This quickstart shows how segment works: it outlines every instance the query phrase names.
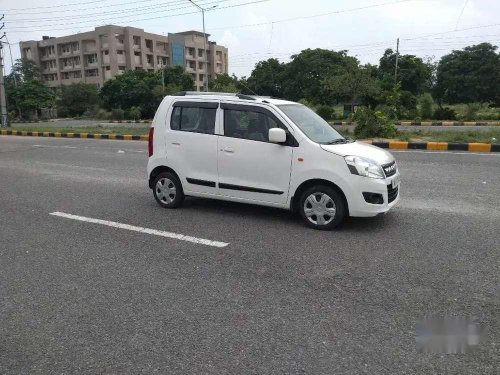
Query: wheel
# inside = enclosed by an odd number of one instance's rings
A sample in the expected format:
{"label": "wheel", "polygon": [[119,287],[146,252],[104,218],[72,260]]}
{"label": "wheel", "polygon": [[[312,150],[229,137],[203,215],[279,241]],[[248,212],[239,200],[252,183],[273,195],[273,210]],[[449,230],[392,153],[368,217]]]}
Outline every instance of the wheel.
{"label": "wheel", "polygon": [[176,208],[182,205],[185,197],[183,191],[182,186],[178,178],[173,173],[167,172],[160,173],[155,179],[153,186],[153,193],[155,198],[159,205],[165,208]]}
{"label": "wheel", "polygon": [[299,205],[299,212],[306,225],[312,228],[320,230],[330,230],[340,225],[344,220],[346,212],[346,209],[344,201],[341,195],[334,189],[328,186],[322,185],[318,185],[310,188],[303,192],[300,198]]}

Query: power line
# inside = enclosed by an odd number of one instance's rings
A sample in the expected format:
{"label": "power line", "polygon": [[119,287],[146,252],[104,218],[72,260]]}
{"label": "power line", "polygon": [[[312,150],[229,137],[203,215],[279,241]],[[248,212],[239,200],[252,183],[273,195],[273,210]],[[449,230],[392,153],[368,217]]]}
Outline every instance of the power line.
{"label": "power line", "polygon": [[461,18],[467,5],[468,1],[469,0],[465,0],[464,4],[461,11],[456,23],[455,30],[457,29]]}
{"label": "power line", "polygon": [[[5,9],[1,11],[7,13],[13,11],[18,11],[38,9],[48,9],[65,7],[69,7],[77,5],[86,5],[94,3],[101,3],[110,0],[94,0],[92,1],[88,1],[76,3],[47,6],[37,7],[21,8],[17,8]],[[139,3],[155,1],[156,0],[135,0],[137,1],[133,1],[126,3],[114,4],[110,4],[107,6],[114,6],[130,4],[135,3]],[[91,8],[85,8],[88,9],[93,9]],[[34,13],[29,13],[32,14]]]}
{"label": "power line", "polygon": [[[9,29],[10,31],[15,32],[22,32],[45,31],[56,31],[73,30],[79,26],[68,27],[66,28],[34,29],[33,27],[24,27],[20,26],[20,27]],[[115,20],[114,22],[118,23],[125,22],[137,22],[150,20],[155,19],[161,19],[180,16],[194,14],[198,12],[186,12],[172,15],[152,17],[139,19]],[[243,6],[249,5],[271,1],[269,0],[254,0],[249,2],[232,5],[221,7],[216,8],[209,11],[215,11]],[[101,22],[98,20],[96,21],[92,21],[95,22]],[[29,31],[23,30],[25,29],[29,29]],[[88,26],[82,26],[85,27],[90,27]],[[154,13],[159,13],[158,11]]]}
{"label": "power line", "polygon": [[[78,16],[78,18],[92,18],[97,15],[105,15],[109,13],[127,13],[123,15],[118,15],[125,17],[129,16],[129,14],[133,14],[142,9],[149,9],[156,8],[156,9],[150,12],[141,12],[142,15],[151,14],[156,14],[164,12],[169,12],[175,10],[185,9],[191,7],[189,5],[163,10],[159,10],[156,7],[171,4],[180,5],[180,3],[186,4],[184,0],[169,2],[153,6],[149,6],[142,8],[131,8],[126,10],[106,12],[102,12],[84,15],[85,16]],[[24,23],[29,22],[45,22],[56,19],[60,20],[69,19],[73,19],[77,16],[65,16],[63,17],[49,18],[33,20],[27,20],[15,19],[9,23],[15,23],[21,21]],[[87,23],[106,22],[109,20],[113,20],[113,18],[107,18],[103,19],[78,22],[78,24]],[[218,4],[233,0],[218,0],[207,3],[202,4],[211,4],[216,3]],[[66,22],[68,23],[55,24],[51,24],[56,26],[63,25],[71,25],[75,22]],[[43,27],[40,25],[33,25],[31,26],[20,26],[24,28]]]}
{"label": "power line", "polygon": [[339,14],[348,12],[352,12],[362,10],[396,4],[403,3],[416,0],[399,0],[395,1],[383,3],[366,6],[352,8],[341,10],[332,11],[306,16],[302,16],[294,17],[266,22],[250,24],[224,27],[212,28],[211,30],[231,29],[260,26],[278,23],[288,22],[306,19],[328,16],[328,15]]}

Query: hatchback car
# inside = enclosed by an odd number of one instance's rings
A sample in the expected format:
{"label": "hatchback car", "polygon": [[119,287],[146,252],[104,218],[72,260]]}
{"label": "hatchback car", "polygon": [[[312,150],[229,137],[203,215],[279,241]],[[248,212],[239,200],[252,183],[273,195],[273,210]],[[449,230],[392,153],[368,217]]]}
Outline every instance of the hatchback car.
{"label": "hatchback car", "polygon": [[148,173],[149,185],[158,204],[165,208],[178,208],[186,196],[204,197],[283,208],[298,212],[307,226],[317,229],[331,229],[337,227],[347,216],[368,217],[386,213],[399,201],[400,175],[394,157],[387,151],[373,146],[344,138],[325,121],[306,106],[290,101],[236,94],[185,92],[163,98],[155,115],[149,134],[149,150]]}

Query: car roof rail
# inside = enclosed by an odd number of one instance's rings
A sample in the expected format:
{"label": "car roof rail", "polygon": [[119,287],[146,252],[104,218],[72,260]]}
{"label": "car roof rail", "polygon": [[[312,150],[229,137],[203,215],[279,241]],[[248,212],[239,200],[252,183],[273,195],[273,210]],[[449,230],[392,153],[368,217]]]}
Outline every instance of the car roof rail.
{"label": "car roof rail", "polygon": [[231,96],[246,100],[256,100],[256,97],[239,93],[235,93],[213,92],[207,92],[187,91],[183,91],[173,94],[173,96]]}

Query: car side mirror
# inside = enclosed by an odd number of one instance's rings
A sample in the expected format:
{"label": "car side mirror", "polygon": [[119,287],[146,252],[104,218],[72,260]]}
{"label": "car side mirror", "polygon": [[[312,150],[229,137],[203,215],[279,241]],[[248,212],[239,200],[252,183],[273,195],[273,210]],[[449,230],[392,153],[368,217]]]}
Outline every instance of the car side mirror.
{"label": "car side mirror", "polygon": [[269,142],[274,143],[285,143],[286,141],[286,133],[284,129],[278,128],[270,128],[269,131],[268,136]]}

